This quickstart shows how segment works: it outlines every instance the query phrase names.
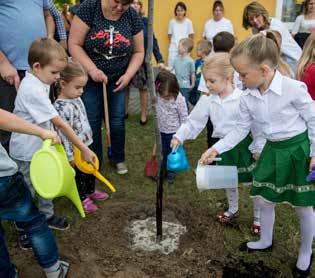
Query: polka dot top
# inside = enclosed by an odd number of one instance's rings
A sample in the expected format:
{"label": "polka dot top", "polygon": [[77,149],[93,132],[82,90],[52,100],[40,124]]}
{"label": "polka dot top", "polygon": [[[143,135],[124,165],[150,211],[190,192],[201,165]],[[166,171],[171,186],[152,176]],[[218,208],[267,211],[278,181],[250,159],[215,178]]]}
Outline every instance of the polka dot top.
{"label": "polka dot top", "polygon": [[106,19],[102,12],[100,0],[86,0],[81,5],[76,15],[86,24],[88,25],[90,29],[86,36],[83,47],[87,54],[97,67],[103,71],[111,81],[117,79],[124,74],[127,68],[133,52],[133,36],[137,34],[143,30],[143,24],[141,19],[134,9],[130,7],[125,11],[119,19],[115,21]]}

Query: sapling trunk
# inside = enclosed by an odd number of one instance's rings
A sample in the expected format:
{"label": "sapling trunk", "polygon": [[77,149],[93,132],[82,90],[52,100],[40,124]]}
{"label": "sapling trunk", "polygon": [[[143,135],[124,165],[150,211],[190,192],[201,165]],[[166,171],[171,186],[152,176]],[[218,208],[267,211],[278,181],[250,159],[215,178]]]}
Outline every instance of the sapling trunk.
{"label": "sapling trunk", "polygon": [[156,100],[156,93],[154,79],[153,69],[152,65],[153,39],[153,26],[154,4],[154,0],[148,0],[148,31],[147,36],[148,42],[146,52],[145,62],[146,66],[148,79],[147,80],[147,86],[153,103],[152,108],[154,121],[155,133],[156,148],[157,152],[158,167],[157,191],[156,192],[156,218],[157,236],[157,240],[161,240],[163,235],[162,222],[163,196],[163,190],[164,170],[162,166],[163,157],[162,156],[161,139],[158,122],[155,104]]}

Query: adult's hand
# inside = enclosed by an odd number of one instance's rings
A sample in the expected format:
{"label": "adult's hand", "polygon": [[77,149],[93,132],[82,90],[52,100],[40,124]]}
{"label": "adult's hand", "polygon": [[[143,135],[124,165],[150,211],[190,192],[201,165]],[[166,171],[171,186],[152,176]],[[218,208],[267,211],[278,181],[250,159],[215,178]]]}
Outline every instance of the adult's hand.
{"label": "adult's hand", "polygon": [[94,69],[88,72],[91,77],[94,80],[92,81],[99,82],[104,82],[106,85],[108,81],[108,78],[104,72],[97,68]]}
{"label": "adult's hand", "polygon": [[113,90],[113,92],[117,92],[121,90],[126,87],[129,83],[131,79],[131,77],[127,74],[126,73],[120,77],[116,83],[117,87]]}
{"label": "adult's hand", "polygon": [[16,89],[17,90],[18,90],[20,83],[20,79],[17,70],[8,62],[4,62],[0,67],[0,74],[3,79],[11,85],[14,85]]}

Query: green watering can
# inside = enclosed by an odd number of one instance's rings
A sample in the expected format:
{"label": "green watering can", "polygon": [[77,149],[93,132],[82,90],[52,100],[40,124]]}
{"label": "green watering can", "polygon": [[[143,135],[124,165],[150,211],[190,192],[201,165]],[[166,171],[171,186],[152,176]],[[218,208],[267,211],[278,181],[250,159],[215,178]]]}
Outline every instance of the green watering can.
{"label": "green watering can", "polygon": [[30,175],[32,183],[37,193],[42,197],[46,199],[52,199],[58,197],[64,196],[71,200],[78,210],[82,218],[86,216],[85,215],[78,192],[75,180],[75,172],[69,163],[63,146],[59,144],[52,145],[52,139],[48,139],[43,142],[42,147],[33,155],[30,167]]}

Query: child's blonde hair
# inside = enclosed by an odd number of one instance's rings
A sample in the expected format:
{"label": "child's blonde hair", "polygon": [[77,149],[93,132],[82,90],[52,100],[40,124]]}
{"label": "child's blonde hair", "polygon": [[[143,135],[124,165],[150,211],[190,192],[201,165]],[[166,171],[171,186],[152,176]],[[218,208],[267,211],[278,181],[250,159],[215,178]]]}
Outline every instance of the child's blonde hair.
{"label": "child's blonde hair", "polygon": [[60,72],[60,80],[65,80],[63,81],[69,82],[74,79],[74,78],[83,76],[87,76],[87,74],[85,70],[81,64],[77,61],[72,59],[69,59],[67,64],[65,68]]}
{"label": "child's blonde hair", "polygon": [[138,4],[140,7],[139,14],[140,16],[144,16],[145,12],[144,14],[143,6],[143,2],[140,0],[133,0],[134,5],[135,4]]}
{"label": "child's blonde hair", "polygon": [[276,69],[279,63],[279,50],[275,42],[262,34],[256,34],[246,39],[235,46],[231,51],[231,60],[233,65],[233,59],[238,58],[236,57],[242,56],[246,57],[248,65],[255,66],[259,66],[262,64],[267,63],[271,68]]}
{"label": "child's blonde hair", "polygon": [[206,56],[210,54],[212,50],[212,45],[210,41],[203,39],[197,42],[197,48],[199,48],[199,50],[203,52]]}
{"label": "child's blonde hair", "polygon": [[32,43],[29,50],[28,57],[28,62],[31,68],[37,61],[41,66],[42,67],[44,67],[50,64],[53,60],[57,60],[67,62],[67,55],[64,49],[59,43],[54,40],[50,38],[39,38],[32,42]]}
{"label": "child's blonde hair", "polygon": [[190,38],[184,38],[180,40],[179,43],[180,44],[185,48],[188,53],[190,53],[192,51],[193,47],[193,40]]}
{"label": "child's blonde hair", "polygon": [[272,40],[276,43],[279,53],[280,56],[279,57],[278,69],[280,73],[286,76],[293,78],[294,76],[294,75],[290,67],[281,57],[280,52],[281,54],[281,50],[282,38],[280,32],[279,32],[275,30],[267,30],[266,33],[266,37]]}
{"label": "child's blonde hair", "polygon": [[230,62],[230,55],[227,53],[222,52],[218,53],[214,53],[206,58],[202,68],[203,75],[207,70],[214,69],[219,75],[229,79],[232,81],[233,79],[234,70]]}
{"label": "child's blonde hair", "polygon": [[315,62],[315,34],[311,34],[306,41],[303,49],[302,54],[297,66],[297,79],[300,80],[304,72],[306,67],[310,64],[314,62]]}

